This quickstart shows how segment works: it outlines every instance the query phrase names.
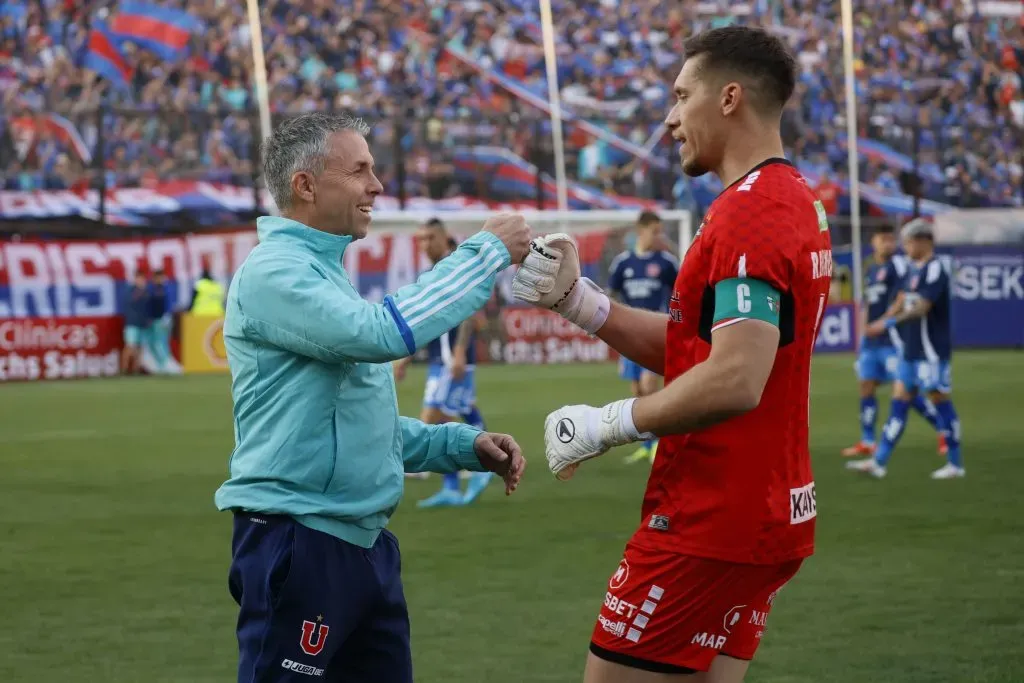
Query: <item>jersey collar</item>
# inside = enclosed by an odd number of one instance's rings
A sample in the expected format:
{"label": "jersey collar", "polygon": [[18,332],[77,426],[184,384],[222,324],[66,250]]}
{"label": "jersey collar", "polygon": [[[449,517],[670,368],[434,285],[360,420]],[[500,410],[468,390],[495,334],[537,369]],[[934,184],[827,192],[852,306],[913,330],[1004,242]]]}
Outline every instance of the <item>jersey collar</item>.
{"label": "jersey collar", "polygon": [[354,239],[349,235],[338,235],[324,232],[287,218],[275,216],[264,216],[257,219],[257,232],[260,241],[276,240],[302,244],[312,249],[317,254],[333,259],[338,259],[342,257],[346,248]]}
{"label": "jersey collar", "polygon": [[723,194],[752,173],[769,165],[780,164],[796,168],[789,160],[782,157],[771,157],[761,162],[743,174],[727,187],[722,190],[719,195]]}

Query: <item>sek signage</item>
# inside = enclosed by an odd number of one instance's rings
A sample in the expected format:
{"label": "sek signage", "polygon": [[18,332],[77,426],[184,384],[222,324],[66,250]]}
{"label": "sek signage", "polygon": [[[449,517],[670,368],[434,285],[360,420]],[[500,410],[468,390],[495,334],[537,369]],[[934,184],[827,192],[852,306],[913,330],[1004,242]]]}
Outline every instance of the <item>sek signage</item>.
{"label": "sek signage", "polygon": [[1024,249],[1012,248],[962,246],[954,250],[954,297],[952,311],[953,342],[955,347],[1024,347]]}

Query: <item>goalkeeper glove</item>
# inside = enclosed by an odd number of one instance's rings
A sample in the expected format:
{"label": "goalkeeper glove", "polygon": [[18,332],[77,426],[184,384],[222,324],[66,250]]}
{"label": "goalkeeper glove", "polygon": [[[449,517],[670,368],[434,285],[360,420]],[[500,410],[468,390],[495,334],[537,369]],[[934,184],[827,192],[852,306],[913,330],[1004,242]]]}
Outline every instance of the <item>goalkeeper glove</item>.
{"label": "goalkeeper glove", "polygon": [[535,238],[531,243],[530,252],[516,273],[512,286],[513,295],[520,300],[552,310],[593,335],[604,325],[610,310],[610,301],[601,288],[589,279],[581,276],[579,257],[576,245],[566,233],[557,233],[543,237]]}
{"label": "goalkeeper glove", "polygon": [[581,462],[600,455],[613,447],[654,437],[652,435],[639,433],[633,421],[632,412],[635,398],[613,402],[601,408],[584,405],[565,406],[549,414],[545,421],[545,441],[546,455],[550,469],[560,481],[570,479]]}

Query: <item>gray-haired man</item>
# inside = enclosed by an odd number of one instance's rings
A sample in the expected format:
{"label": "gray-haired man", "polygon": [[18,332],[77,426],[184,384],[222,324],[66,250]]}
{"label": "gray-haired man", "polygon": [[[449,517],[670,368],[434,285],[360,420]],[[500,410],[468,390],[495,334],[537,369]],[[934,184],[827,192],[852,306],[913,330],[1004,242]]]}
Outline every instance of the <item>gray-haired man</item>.
{"label": "gray-haired man", "polygon": [[282,216],[258,219],[259,243],[236,274],[228,295],[224,337],[232,375],[236,444],[230,460],[230,478],[216,493],[217,507],[234,512],[233,558],[228,584],[240,608],[237,630],[240,651],[239,682],[308,681],[311,677],[340,682],[406,683],[412,680],[408,616],[401,582],[398,544],[384,526],[401,499],[405,472],[495,471],[505,479],[507,494],[517,487],[526,464],[515,441],[509,435],[485,433],[462,424],[429,425],[399,416],[390,364],[467,319],[488,300],[497,273],[527,253],[530,235],[522,216],[497,217],[419,280],[374,305],[362,300],[341,265],[346,246],[367,233],[375,199],[382,190],[365,137],[368,127],[361,119],[312,112],[283,123],[264,144],[264,174]]}

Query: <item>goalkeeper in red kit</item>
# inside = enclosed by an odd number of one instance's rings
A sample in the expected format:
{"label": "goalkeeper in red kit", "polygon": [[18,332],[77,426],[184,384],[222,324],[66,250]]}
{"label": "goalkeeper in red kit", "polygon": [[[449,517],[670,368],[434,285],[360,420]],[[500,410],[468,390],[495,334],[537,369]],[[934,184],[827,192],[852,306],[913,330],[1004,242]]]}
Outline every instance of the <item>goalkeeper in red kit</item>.
{"label": "goalkeeper in red kit", "polygon": [[658,436],[661,444],[644,495],[641,522],[610,578],[592,638],[585,674],[586,683],[642,683],[675,680],[739,683],[761,640],[775,596],[813,551],[816,503],[808,446],[809,388],[812,350],[829,291],[832,262],[829,231],[824,209],[798,171],[784,159],[779,125],[783,108],[794,89],[796,63],[780,40],[759,29],[733,26],[704,32],[687,41],[683,67],[674,85],[676,101],[665,123],[680,147],[682,169],[692,177],[714,172],[726,187],[709,208],[682,264],[666,315],[616,304],[580,273],[576,247],[566,234],[536,238],[512,289],[521,300],[551,308],[645,368],[665,376],[666,388],[646,397],[617,401],[603,407],[568,405],[550,414],[545,423],[546,453],[551,470],[563,481],[573,475],[581,463],[614,447]]}

